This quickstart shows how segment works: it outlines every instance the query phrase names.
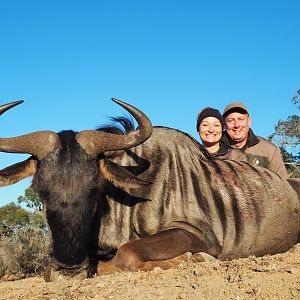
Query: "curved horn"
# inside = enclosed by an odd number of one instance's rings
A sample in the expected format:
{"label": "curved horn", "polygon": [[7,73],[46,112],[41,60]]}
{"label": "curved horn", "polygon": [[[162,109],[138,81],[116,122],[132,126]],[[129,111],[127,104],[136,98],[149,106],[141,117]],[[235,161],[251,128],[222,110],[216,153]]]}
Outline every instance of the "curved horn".
{"label": "curved horn", "polygon": [[4,114],[3,113],[11,108],[24,102],[23,100],[19,100],[17,101],[11,102],[0,106],[0,115]]}
{"label": "curved horn", "polygon": [[93,130],[85,130],[80,132],[76,135],[76,139],[79,144],[84,148],[86,152],[93,156],[97,156],[97,155],[106,151],[119,150],[124,150],[138,145],[144,142],[151,136],[153,128],[151,122],[146,115],[136,108],[126,103],[116,99],[112,98],[112,102],[113,101],[121,106],[129,112],[135,118],[139,125],[139,130],[125,135],[114,134]]}
{"label": "curved horn", "polygon": [[[33,133],[11,138],[0,138],[0,152],[19,153],[27,153],[35,156],[39,159],[43,159],[46,155],[48,153],[52,150],[58,145],[59,141],[58,135],[54,132],[50,131],[39,131]],[[21,100],[5,104],[0,106],[0,115],[11,108],[19,104],[23,103],[23,100]]]}

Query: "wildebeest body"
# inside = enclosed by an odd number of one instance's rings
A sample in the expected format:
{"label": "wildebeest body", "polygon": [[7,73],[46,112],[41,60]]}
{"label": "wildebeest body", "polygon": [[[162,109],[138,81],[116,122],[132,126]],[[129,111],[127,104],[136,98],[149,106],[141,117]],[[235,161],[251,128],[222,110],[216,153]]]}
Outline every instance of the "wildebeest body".
{"label": "wildebeest body", "polygon": [[112,160],[119,165],[125,166],[142,179],[152,181],[152,185],[136,190],[127,190],[127,193],[121,192],[112,185],[106,185],[104,194],[109,206],[108,212],[101,217],[100,235],[99,242],[102,248],[107,246],[117,248],[128,241],[151,235],[164,230],[175,228],[180,228],[192,233],[196,238],[204,239],[210,249],[211,244],[220,251],[217,256],[222,259],[275,253],[285,251],[297,242],[300,226],[299,201],[296,193],[287,182],[274,173],[262,168],[253,166],[243,162],[209,160],[203,154],[196,142],[187,135],[177,130],[165,128],[154,128],[152,136],[143,144],[131,149],[114,153]]}

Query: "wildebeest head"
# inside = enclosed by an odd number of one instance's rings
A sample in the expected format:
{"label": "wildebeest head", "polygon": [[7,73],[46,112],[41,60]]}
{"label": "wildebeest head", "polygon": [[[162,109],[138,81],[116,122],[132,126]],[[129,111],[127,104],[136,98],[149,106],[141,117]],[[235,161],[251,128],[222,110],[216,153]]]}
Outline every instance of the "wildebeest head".
{"label": "wildebeest head", "polygon": [[[137,186],[147,184],[122,168],[105,159],[101,159],[101,155],[106,151],[126,149],[139,145],[149,138],[152,132],[152,125],[149,119],[138,109],[117,99],[111,99],[132,114],[139,124],[139,130],[123,135],[91,130],[87,130],[79,132],[69,131],[64,131],[57,133],[50,131],[40,131],[12,138],[0,138],[0,151],[14,153],[27,153],[32,155],[29,159],[6,168],[0,171],[0,186],[9,185],[29,176],[33,176],[33,185],[39,194],[42,200],[53,239],[52,240],[52,265],[58,270],[62,269],[69,273],[86,267],[88,249],[93,221],[101,188],[100,182],[104,177],[118,186]],[[24,101],[17,101],[0,106],[0,114],[13,107]]]}

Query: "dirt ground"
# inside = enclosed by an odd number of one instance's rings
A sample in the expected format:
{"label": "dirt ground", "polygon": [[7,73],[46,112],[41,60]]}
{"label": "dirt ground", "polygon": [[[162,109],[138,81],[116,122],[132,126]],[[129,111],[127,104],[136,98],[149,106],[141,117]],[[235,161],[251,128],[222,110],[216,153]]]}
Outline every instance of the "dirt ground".
{"label": "dirt ground", "polygon": [[149,272],[126,273],[98,276],[92,279],[78,280],[73,279],[69,280],[62,279],[58,282],[45,283],[42,277],[34,277],[12,281],[0,281],[0,299],[33,299],[37,300],[86,299],[190,299],[237,299],[300,299],[300,244],[296,244],[289,252],[272,256],[266,256],[258,258],[254,257],[223,262],[219,261],[193,264],[188,262],[176,269],[166,270],[156,270]]}

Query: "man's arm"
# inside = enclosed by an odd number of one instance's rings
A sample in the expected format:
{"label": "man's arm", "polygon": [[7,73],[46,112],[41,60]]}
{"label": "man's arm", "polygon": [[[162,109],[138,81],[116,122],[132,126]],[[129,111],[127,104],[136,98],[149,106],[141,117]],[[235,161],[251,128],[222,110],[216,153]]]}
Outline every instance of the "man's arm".
{"label": "man's arm", "polygon": [[280,149],[277,147],[275,147],[274,155],[273,156],[270,161],[270,169],[279,175],[283,178],[286,179],[288,178],[288,174],[284,163],[282,158]]}

